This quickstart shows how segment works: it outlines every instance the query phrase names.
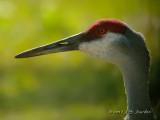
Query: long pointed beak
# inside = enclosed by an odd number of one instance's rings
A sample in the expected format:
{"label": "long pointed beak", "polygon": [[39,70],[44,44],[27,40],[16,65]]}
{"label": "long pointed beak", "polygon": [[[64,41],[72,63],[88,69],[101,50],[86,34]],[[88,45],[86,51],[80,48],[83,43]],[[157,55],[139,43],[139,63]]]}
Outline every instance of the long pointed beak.
{"label": "long pointed beak", "polygon": [[58,41],[53,43],[42,46],[36,48],[30,49],[19,54],[14,57],[17,58],[22,58],[31,57],[43,55],[51,53],[63,52],[65,51],[78,50],[78,48],[79,44],[83,41],[84,35],[84,33],[81,33],[74,35]]}

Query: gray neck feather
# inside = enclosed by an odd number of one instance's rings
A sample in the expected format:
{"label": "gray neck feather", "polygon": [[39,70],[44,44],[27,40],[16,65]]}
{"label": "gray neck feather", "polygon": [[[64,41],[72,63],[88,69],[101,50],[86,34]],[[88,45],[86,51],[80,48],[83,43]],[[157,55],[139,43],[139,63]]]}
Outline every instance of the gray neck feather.
{"label": "gray neck feather", "polygon": [[148,80],[149,74],[150,60],[149,53],[142,36],[129,28],[127,28],[125,35],[130,41],[132,45],[133,50],[134,49],[131,54],[131,56],[129,60],[124,61],[124,64],[117,65],[120,67],[120,68],[123,74],[124,79],[124,83],[127,97],[128,111],[129,112],[127,116],[128,116],[129,120],[154,120],[154,119],[150,104],[149,95],[148,90],[149,92],[148,83],[149,83]]}

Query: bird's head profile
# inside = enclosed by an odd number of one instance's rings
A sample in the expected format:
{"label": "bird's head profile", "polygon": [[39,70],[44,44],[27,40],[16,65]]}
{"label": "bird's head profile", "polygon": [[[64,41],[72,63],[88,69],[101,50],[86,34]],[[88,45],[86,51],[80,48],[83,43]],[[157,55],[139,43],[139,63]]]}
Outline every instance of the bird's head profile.
{"label": "bird's head profile", "polygon": [[122,22],[118,20],[114,19],[104,19],[97,21],[93,24],[91,26],[85,33],[87,37],[86,40],[86,42],[84,42],[79,45],[79,49],[87,54],[91,55],[102,60],[109,61],[113,63],[117,61],[117,59],[123,58],[124,59],[126,54],[129,52],[130,43],[129,42],[127,38],[125,37],[126,25]]}
{"label": "bird's head profile", "polygon": [[[25,51],[17,55],[16,58],[23,58],[43,55],[45,54],[61,52],[76,50],[79,50],[87,54],[99,59],[110,62],[117,65],[121,70],[124,77],[124,81],[126,89],[128,108],[126,109],[136,111],[137,109],[144,110],[151,110],[149,101],[148,88],[148,80],[150,61],[149,52],[144,41],[144,38],[138,33],[133,30],[126,24],[118,20],[114,19],[103,19],[97,21],[93,24],[85,31],[75,35],[66,38],[53,43],[42,46]],[[132,114],[128,114],[128,117],[132,119],[141,120],[145,117],[145,120],[154,120],[152,112],[151,114],[142,114],[136,115]]]}
{"label": "bird's head profile", "polygon": [[92,24],[86,31],[80,33],[66,38],[53,43],[42,46],[25,51],[17,55],[16,58],[24,58],[29,57],[38,56],[51,53],[64,52],[64,51],[79,50],[83,52],[99,59],[111,62],[115,64],[118,64],[123,61],[125,62],[126,59],[132,59],[133,55],[140,56],[144,56],[144,55],[148,56],[148,52],[146,46],[142,37],[136,32],[131,29],[124,23],[118,20],[114,19],[101,19]]}

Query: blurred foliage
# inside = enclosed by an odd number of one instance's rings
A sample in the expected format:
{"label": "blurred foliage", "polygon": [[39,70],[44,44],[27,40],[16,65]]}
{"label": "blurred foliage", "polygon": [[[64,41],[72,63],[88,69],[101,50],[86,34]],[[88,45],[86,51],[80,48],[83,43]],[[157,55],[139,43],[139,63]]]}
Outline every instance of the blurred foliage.
{"label": "blurred foliage", "polygon": [[148,48],[149,48],[152,57],[150,79],[150,94],[153,107],[159,110],[160,104],[160,95],[159,91],[160,83],[158,79],[160,72],[160,20],[160,0],[110,0],[81,0],[77,1],[73,0],[0,0],[0,53],[1,57],[0,62],[0,120],[99,120],[106,119],[115,120],[124,118],[125,114],[109,114],[109,110],[126,110],[126,99],[122,75],[118,68],[114,65],[93,58],[77,51],[49,55],[26,59],[14,59],[14,56],[18,53],[30,48],[49,43],[80,32],[87,29],[94,21],[104,18],[114,18],[119,19],[127,23],[134,29],[144,34]]}

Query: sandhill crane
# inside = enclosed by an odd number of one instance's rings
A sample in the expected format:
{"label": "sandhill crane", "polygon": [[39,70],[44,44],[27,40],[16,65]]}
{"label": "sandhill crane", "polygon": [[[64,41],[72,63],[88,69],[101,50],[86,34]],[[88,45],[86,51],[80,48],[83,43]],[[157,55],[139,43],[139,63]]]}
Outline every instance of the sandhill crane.
{"label": "sandhill crane", "polygon": [[151,107],[149,97],[149,93],[148,82],[150,62],[150,57],[149,52],[146,46],[144,39],[141,34],[134,31],[126,24],[118,20],[114,19],[102,19],[97,21],[93,24],[85,31],[75,35],[66,38],[53,43],[42,46],[25,51],[17,55],[16,58],[23,58],[37,56],[52,53],[62,52],[66,51],[79,50],[85,53],[101,60],[110,62],[118,66],[121,71],[123,75],[126,95],[127,95],[127,103],[128,105],[127,110],[129,111],[125,119],[128,120],[154,120],[154,116]]}

